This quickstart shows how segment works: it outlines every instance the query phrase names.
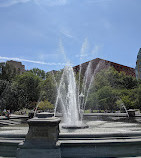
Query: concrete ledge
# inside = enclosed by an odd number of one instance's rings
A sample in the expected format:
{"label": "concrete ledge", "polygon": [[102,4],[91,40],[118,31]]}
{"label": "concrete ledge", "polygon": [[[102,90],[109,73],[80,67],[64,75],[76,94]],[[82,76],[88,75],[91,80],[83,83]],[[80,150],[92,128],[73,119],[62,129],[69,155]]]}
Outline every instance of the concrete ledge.
{"label": "concrete ledge", "polygon": [[[118,133],[94,133],[88,134],[78,133],[80,134],[76,133],[59,133],[59,139],[62,139],[67,138],[65,139],[74,138],[98,138],[113,137],[128,137],[141,136],[141,132],[130,132],[122,133],[116,132]],[[16,134],[18,133],[14,134],[9,134],[10,133],[6,134],[0,134],[0,139],[3,138],[23,138],[23,140],[26,136],[26,134]]]}
{"label": "concrete ledge", "polygon": [[[126,113],[84,113],[84,116],[102,116],[100,117],[105,116],[119,117],[128,117],[128,114]],[[141,115],[140,114],[140,116],[141,116]]]}
{"label": "concrete ledge", "polygon": [[[37,149],[32,146],[33,148],[26,148],[26,146],[21,147],[21,151],[19,151],[18,156],[22,158],[21,155],[26,154],[24,156],[29,158],[33,156],[36,152],[36,157],[43,158],[45,154],[49,158],[58,158],[57,155],[61,155],[60,156],[59,158],[80,158],[111,157],[124,157],[141,156],[141,132],[130,132],[126,133],[122,132],[124,133],[96,133],[88,134],[62,133],[59,134],[59,139],[58,143],[61,145],[54,149],[48,148],[47,150],[46,145],[44,147],[40,146],[42,144],[38,144]],[[19,143],[22,143],[26,135],[27,134],[10,134],[12,135],[2,133],[0,136],[1,136],[0,141],[0,156],[7,157],[16,157],[17,148],[19,147]]]}
{"label": "concrete ledge", "polygon": [[61,158],[61,152],[59,148],[57,149],[24,149],[20,150],[17,152],[17,156],[15,157],[20,158],[35,158],[33,157],[38,158]]}
{"label": "concrete ledge", "polygon": [[23,138],[24,139],[26,135],[27,134],[11,134],[7,133],[9,134],[0,134],[0,139],[3,138]]}
{"label": "concrete ledge", "polygon": [[134,139],[130,140],[105,140],[99,141],[101,140],[85,141],[84,140],[78,141],[62,141],[61,144],[61,150],[62,158],[86,158],[105,157],[122,157],[141,156],[141,139]]}
{"label": "concrete ledge", "polygon": [[[107,116],[120,117],[128,117],[128,114],[126,113],[84,113],[83,116]],[[54,116],[58,117],[62,117],[62,113],[58,113]],[[141,115],[137,115],[140,116],[141,118]]]}
{"label": "concrete ledge", "polygon": [[16,152],[18,145],[21,141],[9,140],[0,140],[0,156],[9,157],[16,157]]}
{"label": "concrete ledge", "polygon": [[[61,157],[70,158],[70,157],[73,158],[81,158],[84,156],[85,158],[96,157],[114,157],[127,156],[125,157],[132,156],[140,156],[141,154],[141,139],[116,140],[110,139],[112,140],[89,140],[89,142],[87,141],[81,140],[77,141],[71,140],[73,141],[67,140],[69,141],[59,141],[61,144],[61,148],[60,146],[61,152]],[[4,143],[0,142],[0,156],[16,156],[16,152],[19,142],[22,142],[20,141],[5,141],[3,142]],[[25,152],[32,154],[33,150],[35,154],[36,153],[42,153],[41,150],[43,150],[43,152],[48,154],[51,153],[52,149],[40,149],[40,151],[36,151],[39,149],[32,149],[30,150],[26,149],[22,149],[24,150],[28,150]],[[58,153],[58,151],[53,149],[54,151],[53,153],[57,151]]]}
{"label": "concrete ledge", "polygon": [[[103,138],[99,137],[101,139],[93,138],[92,139],[92,134],[89,138],[89,141],[88,139],[84,140],[83,138],[76,137],[78,138],[75,140],[66,139],[64,140],[60,138],[59,141],[60,145],[60,149],[59,147],[55,149],[30,149],[22,148],[21,152],[18,154],[22,154],[22,152],[23,152],[30,155],[34,153],[39,154],[39,152],[41,154],[40,158],[44,158],[42,154],[41,153],[48,154],[50,157],[47,158],[58,158],[54,156],[57,155],[60,151],[60,158],[84,158],[105,157],[124,157],[141,156],[141,137],[138,132],[137,136],[134,135],[134,137],[129,137],[129,135],[126,137],[107,137]],[[3,156],[12,157],[16,156],[16,153],[18,146],[19,143],[23,142],[23,139],[17,140],[13,140],[6,138],[1,138],[0,141],[0,156]],[[87,136],[82,134],[78,136]],[[65,139],[65,135],[61,135],[64,136]],[[27,157],[30,158],[30,156]],[[53,155],[50,154],[52,153]]]}
{"label": "concrete ledge", "polygon": [[65,139],[74,138],[89,138],[93,139],[98,138],[104,138],[117,137],[115,138],[119,137],[122,138],[126,137],[124,138],[140,136],[141,138],[141,132],[131,132],[121,133],[117,132],[119,133],[99,133],[85,134],[81,133],[83,134],[73,133],[60,133],[59,135],[59,139],[62,139],[67,138]]}
{"label": "concrete ledge", "polygon": [[[100,117],[104,116],[108,116],[107,117],[109,116],[116,117],[128,117],[128,114],[126,113],[85,113],[82,115],[87,116],[102,116]],[[58,113],[54,116],[58,117],[62,117],[62,114],[60,113]],[[141,117],[141,114],[136,114],[135,117]]]}

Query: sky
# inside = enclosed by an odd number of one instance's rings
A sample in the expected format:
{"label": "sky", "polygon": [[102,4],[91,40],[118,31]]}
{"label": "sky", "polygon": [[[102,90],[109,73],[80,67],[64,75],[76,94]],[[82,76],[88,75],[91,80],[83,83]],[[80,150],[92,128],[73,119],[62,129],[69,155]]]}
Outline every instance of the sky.
{"label": "sky", "polygon": [[100,58],[135,68],[136,62],[137,54],[141,45],[141,0],[0,0],[0,62],[11,60],[21,61],[25,66],[26,69],[39,68],[45,70],[45,71],[58,70],[64,67],[68,61],[70,63],[74,66],[79,64],[96,58]]}

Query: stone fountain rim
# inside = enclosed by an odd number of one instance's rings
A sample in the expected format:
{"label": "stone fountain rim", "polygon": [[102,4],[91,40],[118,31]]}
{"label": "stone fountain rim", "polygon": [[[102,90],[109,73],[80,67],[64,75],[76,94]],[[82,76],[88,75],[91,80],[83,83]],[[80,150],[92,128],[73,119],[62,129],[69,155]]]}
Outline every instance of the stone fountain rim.
{"label": "stone fountain rim", "polygon": [[[106,138],[111,137],[116,137],[114,138],[119,137],[130,137],[128,138],[136,136],[141,136],[141,132],[125,132],[127,133],[122,132],[124,133],[118,132],[115,133],[70,133],[72,134],[68,133],[59,133],[59,138],[71,138],[75,137],[82,138],[95,138],[108,137]],[[0,134],[0,139],[3,138],[25,138],[26,134]]]}
{"label": "stone fountain rim", "polygon": [[29,121],[30,120],[31,121],[42,120],[49,121],[47,120],[52,120],[57,121],[55,120],[60,120],[60,118],[56,117],[50,117],[42,118],[34,117],[34,118],[27,120]]}
{"label": "stone fountain rim", "polygon": [[35,117],[26,121],[30,124],[31,123],[37,124],[42,123],[51,124],[56,123],[60,123],[61,121],[61,119],[56,117],[52,117],[42,118]]}
{"label": "stone fountain rim", "polygon": [[90,127],[86,124],[76,125],[70,125],[64,124],[66,125],[62,125],[62,128],[67,129],[83,129],[88,128]]}

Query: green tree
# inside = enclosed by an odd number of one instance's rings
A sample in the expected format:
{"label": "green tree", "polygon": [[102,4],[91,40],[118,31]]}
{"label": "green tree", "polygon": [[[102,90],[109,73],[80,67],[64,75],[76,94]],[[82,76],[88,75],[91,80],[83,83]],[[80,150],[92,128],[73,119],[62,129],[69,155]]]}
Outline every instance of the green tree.
{"label": "green tree", "polygon": [[47,79],[43,81],[40,86],[41,86],[41,90],[42,100],[47,100],[53,104],[55,104],[56,97],[57,93],[57,89],[56,84],[52,75],[51,74],[46,78]]}
{"label": "green tree", "polygon": [[48,100],[43,100],[45,101],[41,101],[38,105],[38,109],[45,111],[48,110],[53,110],[54,109],[54,105],[49,102]]}
{"label": "green tree", "polygon": [[137,87],[138,86],[138,82],[137,82],[136,78],[135,78],[131,76],[127,76],[124,72],[120,72],[120,73],[113,68],[110,67],[109,69],[105,69],[101,71],[96,75],[95,80],[95,87],[98,89],[102,88],[104,86],[110,86],[117,89],[123,89],[121,88],[125,89],[123,88],[129,89],[133,89]]}
{"label": "green tree", "polygon": [[1,80],[0,81],[0,96],[2,96],[2,94],[10,84],[10,82],[9,81]]}
{"label": "green tree", "polygon": [[24,74],[20,75],[19,75],[15,78],[14,85],[14,86],[18,88],[17,89],[19,93],[19,105],[20,103],[22,107],[26,107],[28,108],[32,101],[33,102],[37,102],[40,96],[40,83],[42,82],[41,78],[37,76],[30,72],[25,72]]}
{"label": "green tree", "polygon": [[91,92],[88,97],[85,109],[91,109],[92,110],[99,109],[98,100],[97,92],[96,91],[94,92],[93,90],[93,93]]}
{"label": "green tree", "polygon": [[116,104],[115,104],[117,99],[117,95],[116,91],[113,90],[112,87],[108,86],[104,86],[104,87],[98,90],[97,93],[98,102],[99,108],[104,110],[108,110],[113,111],[111,110],[116,110],[117,108]]}
{"label": "green tree", "polygon": [[45,79],[46,78],[46,74],[45,71],[38,68],[34,68],[28,71],[32,72],[34,75],[41,77],[39,78]]}
{"label": "green tree", "polygon": [[0,79],[2,80],[6,80],[11,82],[14,77],[19,73],[17,71],[16,73],[16,68],[13,68],[15,67],[8,65],[10,64],[5,63],[7,64],[0,64],[1,73],[0,74]]}
{"label": "green tree", "polygon": [[7,90],[7,88],[8,90],[10,85],[11,85],[9,81],[1,80],[0,81],[0,109],[4,110],[2,109],[6,108],[4,102],[4,95],[6,94]]}
{"label": "green tree", "polygon": [[14,85],[11,85],[7,86],[7,87],[4,91],[2,95],[2,105],[3,105],[5,109],[13,110],[17,110],[21,108],[19,107],[18,102],[18,92],[16,88],[14,87],[12,86]]}

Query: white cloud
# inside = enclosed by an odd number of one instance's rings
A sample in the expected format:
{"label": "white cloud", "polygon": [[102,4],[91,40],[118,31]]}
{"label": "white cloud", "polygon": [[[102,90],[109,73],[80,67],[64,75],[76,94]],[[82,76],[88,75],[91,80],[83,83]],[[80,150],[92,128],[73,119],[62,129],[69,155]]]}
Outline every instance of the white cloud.
{"label": "white cloud", "polygon": [[1,0],[0,3],[0,7],[9,7],[16,4],[22,3],[26,3],[31,1],[40,6],[42,5],[46,6],[44,5],[49,6],[57,6],[66,5],[68,2],[68,0]]}
{"label": "white cloud", "polygon": [[30,1],[33,1],[31,0],[1,0],[0,3],[0,7],[9,7],[16,4],[21,3],[26,3]]}
{"label": "white cloud", "polygon": [[62,30],[64,31],[60,31],[63,35],[69,38],[73,38],[73,37],[69,32]]}
{"label": "white cloud", "polygon": [[67,64],[65,63],[61,63],[47,62],[37,61],[25,59],[19,58],[18,58],[4,57],[0,56],[0,60],[11,60],[24,62],[28,62],[32,63],[45,65],[56,66],[61,65],[59,66],[64,66]]}
{"label": "white cloud", "polygon": [[68,0],[34,0],[36,4],[42,5],[43,3],[43,5],[52,6],[57,6],[66,5],[68,2]]}
{"label": "white cloud", "polygon": [[113,1],[111,0],[88,0],[88,3],[93,3],[97,4],[102,3],[107,3]]}
{"label": "white cloud", "polygon": [[103,46],[99,45],[95,45],[93,49],[91,54],[95,56],[97,56],[98,53]]}
{"label": "white cloud", "polygon": [[63,26],[63,28],[61,25],[60,29],[60,33],[64,35],[65,37],[70,38],[75,38],[72,34],[71,28]]}
{"label": "white cloud", "polygon": [[111,0],[88,0],[87,3],[91,5],[93,5],[97,7],[98,6],[103,8],[107,8],[105,9],[109,8],[110,4],[111,6],[111,2],[112,4],[114,0],[113,1]]}
{"label": "white cloud", "polygon": [[80,42],[80,41],[74,34],[74,32],[72,32],[71,28],[67,26],[68,27],[62,26],[58,29],[61,31],[59,31],[61,34],[61,38],[63,34],[63,38],[64,37],[75,40],[76,42]]}

